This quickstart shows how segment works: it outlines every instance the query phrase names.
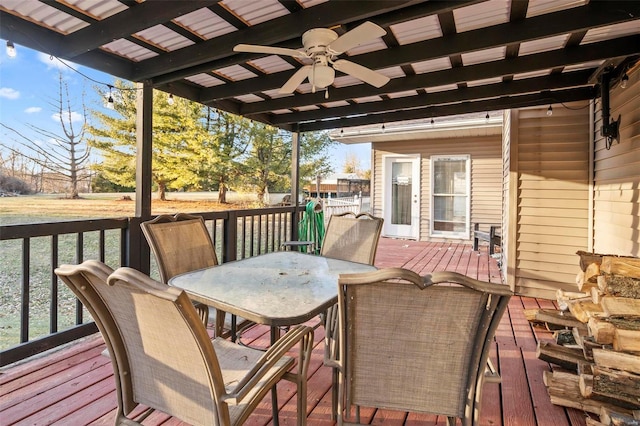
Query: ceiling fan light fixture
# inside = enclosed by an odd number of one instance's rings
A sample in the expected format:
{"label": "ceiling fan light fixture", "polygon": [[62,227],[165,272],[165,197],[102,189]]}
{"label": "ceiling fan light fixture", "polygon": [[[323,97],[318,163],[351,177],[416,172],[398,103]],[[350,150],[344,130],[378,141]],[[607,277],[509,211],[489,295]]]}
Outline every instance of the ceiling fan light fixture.
{"label": "ceiling fan light fixture", "polygon": [[327,87],[333,83],[335,76],[335,71],[332,67],[325,65],[320,64],[316,64],[310,76],[310,81],[313,86],[318,89],[323,89]]}

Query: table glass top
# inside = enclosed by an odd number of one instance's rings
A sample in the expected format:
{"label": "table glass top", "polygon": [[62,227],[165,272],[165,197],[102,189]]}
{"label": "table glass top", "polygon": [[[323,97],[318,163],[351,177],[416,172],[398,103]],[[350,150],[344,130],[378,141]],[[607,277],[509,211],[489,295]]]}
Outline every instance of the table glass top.
{"label": "table glass top", "polygon": [[282,325],[306,321],[337,302],[337,280],[339,274],[371,271],[377,269],[370,265],[333,259],[296,252],[274,252],[179,275],[170,280],[170,285],[185,289],[197,300],[257,322]]}

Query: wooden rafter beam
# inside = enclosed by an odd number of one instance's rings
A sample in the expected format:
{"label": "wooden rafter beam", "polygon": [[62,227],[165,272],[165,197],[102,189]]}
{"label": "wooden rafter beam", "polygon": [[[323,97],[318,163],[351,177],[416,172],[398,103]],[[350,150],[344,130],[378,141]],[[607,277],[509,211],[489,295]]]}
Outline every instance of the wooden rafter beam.
{"label": "wooden rafter beam", "polygon": [[573,72],[485,85],[481,86],[460,88],[443,92],[422,94],[394,99],[315,110],[282,114],[272,114],[271,124],[278,125],[288,123],[302,123],[311,121],[350,116],[412,109],[421,107],[442,105],[493,98],[510,95],[517,95],[523,93],[532,93],[569,87],[585,86],[594,69]]}
{"label": "wooden rafter beam", "polygon": [[440,106],[427,107],[404,111],[388,112],[383,114],[374,114],[358,117],[321,121],[310,123],[301,123],[298,127],[300,132],[314,131],[344,128],[378,123],[399,121],[431,117],[445,116],[469,113],[518,108],[562,102],[568,102],[592,99],[597,91],[591,87],[584,88],[575,88],[558,91],[551,91],[543,93],[501,97],[500,98]]}

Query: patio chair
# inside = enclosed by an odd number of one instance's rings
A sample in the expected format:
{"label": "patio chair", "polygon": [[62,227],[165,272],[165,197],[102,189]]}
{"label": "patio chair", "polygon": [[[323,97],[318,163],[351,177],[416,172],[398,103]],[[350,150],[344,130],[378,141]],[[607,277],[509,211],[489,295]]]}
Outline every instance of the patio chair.
{"label": "patio chair", "polygon": [[[116,424],[133,424],[129,416],[138,405],[161,411],[187,423],[202,425],[242,425],[270,389],[282,378],[297,384],[298,425],[306,424],[306,379],[313,341],[313,330],[306,326],[298,326],[273,345],[266,353],[241,346],[218,337],[212,341],[188,297],[183,290],[162,284],[131,268],[121,268],[112,273],[105,282],[104,272],[95,260],[75,266],[65,265],[55,270],[63,280],[84,297],[105,337],[121,383],[118,399],[119,403]],[[299,362],[295,369],[295,359],[284,354],[299,345]]]}
{"label": "patio chair", "polygon": [[[438,272],[422,277],[414,272],[400,268],[389,268],[367,273],[341,275],[339,279],[338,304],[341,353],[338,361],[339,371],[338,425],[354,417],[356,424],[360,424],[360,407],[375,407],[383,409],[435,414],[447,417],[447,424],[454,425],[458,417],[466,426],[478,424],[481,393],[488,356],[495,332],[512,294],[507,286],[475,280],[454,272]],[[355,406],[355,417],[351,414]]]}
{"label": "patio chair", "polygon": [[[131,370],[128,357],[124,349],[124,343],[115,322],[95,289],[98,286],[106,286],[107,280],[113,269],[101,262],[94,260],[88,260],[79,265],[62,265],[55,269],[56,275],[67,285],[88,311],[95,322],[104,339],[111,360],[114,373],[118,406],[117,419],[124,418],[124,414],[130,413],[137,405],[133,398],[133,391],[131,377],[127,372]],[[142,421],[150,412],[143,412],[138,420]]]}
{"label": "patio chair", "polygon": [[356,214],[352,212],[347,212],[342,214],[332,215],[329,221],[325,235],[321,245],[320,255],[326,257],[368,264],[373,264],[384,219],[375,217],[368,213],[364,213]]}
{"label": "patio chair", "polygon": [[[183,213],[179,213],[175,215],[159,215],[155,219],[141,223],[141,228],[150,247],[157,261],[161,281],[167,283],[173,277],[182,273],[217,265],[218,261],[213,243],[202,217]],[[217,310],[215,324],[216,336],[222,336],[225,317],[225,312]],[[195,302],[196,309],[206,326],[208,321],[209,307]],[[235,338],[237,318],[233,315],[231,319],[231,336]]]}
{"label": "patio chair", "polygon": [[[367,213],[356,214],[352,212],[347,212],[331,216],[321,248],[321,255],[327,257],[373,265],[384,220]],[[333,306],[325,313],[324,324],[325,328],[324,365],[333,368],[332,406],[332,419],[335,419],[337,408],[337,360],[339,356],[337,321],[337,306]]]}

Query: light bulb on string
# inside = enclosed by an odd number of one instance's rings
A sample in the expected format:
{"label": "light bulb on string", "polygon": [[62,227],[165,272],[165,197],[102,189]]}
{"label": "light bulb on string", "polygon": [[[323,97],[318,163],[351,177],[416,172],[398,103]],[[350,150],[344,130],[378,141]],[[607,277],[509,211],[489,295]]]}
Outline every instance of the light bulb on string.
{"label": "light bulb on string", "polygon": [[169,94],[167,101],[168,105],[174,105],[175,100],[174,102],[173,94]]}
{"label": "light bulb on string", "polygon": [[112,96],[112,86],[109,85],[109,95],[106,106],[107,108],[112,110],[115,109],[114,100]]}
{"label": "light bulb on string", "polygon": [[490,120],[490,116],[488,112],[487,111],[485,118],[486,121],[489,121]]}
{"label": "light bulb on string", "polygon": [[435,122],[433,118],[431,118],[430,122],[431,126],[434,126]]}
{"label": "light bulb on string", "polygon": [[552,106],[550,104],[549,106],[546,113],[547,116],[552,116],[553,112]]}
{"label": "light bulb on string", "polygon": [[6,52],[9,57],[12,58],[16,57],[17,54],[14,43],[10,41],[7,41],[6,44]]}
{"label": "light bulb on string", "polygon": [[623,89],[624,89],[627,87],[629,78],[626,72],[625,72],[621,79],[620,87]]}

